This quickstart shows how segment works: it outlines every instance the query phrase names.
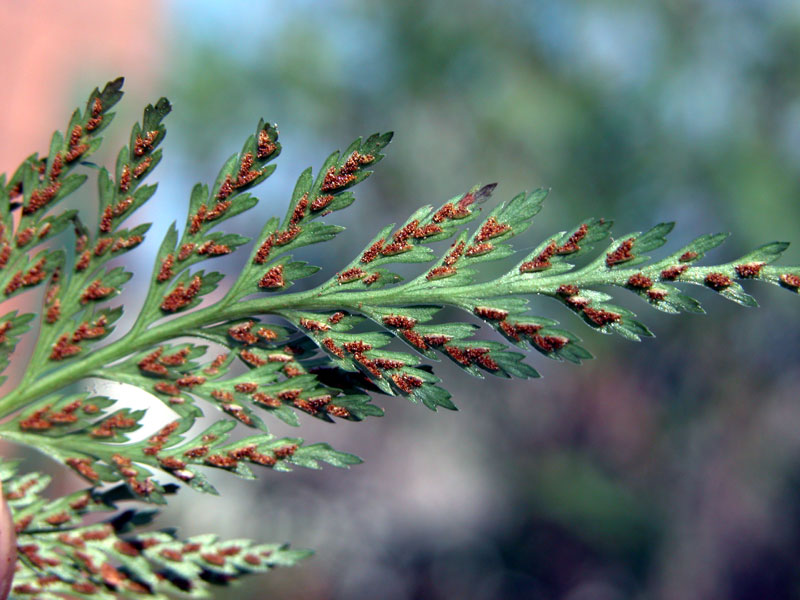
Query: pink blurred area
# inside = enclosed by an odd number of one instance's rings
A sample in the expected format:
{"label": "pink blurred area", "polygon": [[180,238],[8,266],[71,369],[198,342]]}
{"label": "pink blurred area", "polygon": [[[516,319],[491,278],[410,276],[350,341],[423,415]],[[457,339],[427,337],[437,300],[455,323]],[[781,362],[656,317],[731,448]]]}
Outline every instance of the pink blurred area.
{"label": "pink blurred area", "polygon": [[[4,85],[0,97],[0,172],[10,177],[24,158],[35,152],[46,154],[53,130],[64,129],[71,110],[82,102],[89,90],[121,75],[135,82],[135,98],[149,93],[160,75],[163,62],[158,60],[164,46],[162,20],[155,18],[158,3],[153,0],[130,2],[121,0],[61,2],[34,0],[0,2],[0,78]],[[28,294],[8,301],[8,310],[29,309],[33,298]],[[32,339],[24,338],[16,350],[16,356],[27,356],[31,350]],[[15,384],[17,373],[9,372],[10,377],[2,389],[7,390]]]}
{"label": "pink blurred area", "polygon": [[147,93],[151,83],[157,79],[163,62],[158,60],[163,44],[162,20],[157,17],[157,2],[150,0],[127,1],[123,0],[80,0],[73,2],[56,2],[44,0],[8,1],[0,3],[0,74],[4,89],[0,97],[0,172],[12,173],[21,160],[34,151],[46,151],[52,131],[65,125],[65,108],[79,91],[84,95],[86,86],[99,85],[122,74],[136,81],[137,94]]}

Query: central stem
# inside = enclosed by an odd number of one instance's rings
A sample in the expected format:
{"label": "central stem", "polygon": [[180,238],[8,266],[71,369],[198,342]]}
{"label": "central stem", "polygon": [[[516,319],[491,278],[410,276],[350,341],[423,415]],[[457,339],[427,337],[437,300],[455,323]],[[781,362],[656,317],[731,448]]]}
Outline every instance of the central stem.
{"label": "central stem", "polygon": [[[448,287],[428,288],[410,283],[398,287],[372,291],[340,291],[321,293],[319,288],[304,292],[289,293],[230,303],[222,303],[202,308],[142,331],[133,330],[120,339],[76,361],[39,378],[30,384],[16,389],[0,401],[0,414],[7,415],[35,400],[81,379],[97,369],[137,352],[174,338],[191,335],[193,330],[222,321],[273,313],[282,309],[336,310],[345,309],[360,311],[364,305],[383,306],[404,306],[424,304],[452,304],[459,298],[487,298],[520,294],[552,293],[565,279],[585,285],[593,284],[592,277],[576,277],[579,273],[510,280],[505,285],[490,285],[485,283]],[[623,280],[628,274],[619,270],[616,277]]]}

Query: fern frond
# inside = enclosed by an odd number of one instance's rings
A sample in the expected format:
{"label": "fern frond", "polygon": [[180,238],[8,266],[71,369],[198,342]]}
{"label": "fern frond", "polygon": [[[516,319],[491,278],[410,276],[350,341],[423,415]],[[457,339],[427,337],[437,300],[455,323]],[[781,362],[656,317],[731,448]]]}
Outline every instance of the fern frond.
{"label": "fern frond", "polygon": [[[55,133],[47,159],[31,155],[9,181],[0,183],[0,284],[5,300],[47,281],[34,353],[17,387],[0,400],[0,438],[34,447],[78,472],[94,486],[74,508],[71,496],[51,504],[37,497],[16,506],[21,543],[19,586],[43,597],[69,593],[99,598],[136,589],[157,597],[178,589],[195,593],[202,579],[224,580],[300,557],[276,547],[250,549],[245,541],[219,545],[210,537],[179,543],[169,534],[118,537],[140,516],[119,517],[103,525],[82,527],[83,509],[111,506],[107,495],[164,503],[173,478],[200,491],[216,493],[202,471],[216,467],[252,479],[254,465],[285,471],[293,465],[318,469],[320,462],[343,468],[361,461],[356,456],[297,438],[277,438],[268,433],[268,416],[299,426],[301,413],[332,422],[336,419],[358,421],[384,413],[370,401],[375,394],[404,397],[432,408],[456,409],[431,363],[447,358],[472,376],[535,378],[539,373],[525,361],[529,352],[577,363],[592,357],[578,336],[537,313],[537,302],[556,302],[593,330],[636,340],[653,335],[634,313],[613,303],[612,290],[633,293],[654,309],[670,313],[703,312],[699,302],[684,290],[685,285],[701,286],[746,307],[757,304],[741,285],[760,280],[800,292],[800,268],[773,265],[789,244],[774,241],[732,262],[703,266],[704,255],[724,241],[726,234],[705,235],[661,259],[647,256],[665,244],[671,222],[609,240],[611,222],[595,217],[541,240],[532,252],[518,253],[510,241],[528,231],[548,192],[539,189],[497,204],[478,220],[496,185],[479,186],[440,205],[420,208],[402,225],[386,225],[341,269],[307,291],[289,291],[295,281],[318,273],[319,267],[294,259],[291,252],[308,245],[331,241],[344,229],[322,219],[354,203],[353,187],[367,178],[393,134],[375,134],[329,156],[314,177],[310,168],[300,175],[283,219],[257,212],[253,189],[270,176],[281,149],[276,128],[262,119],[239,151],[227,160],[212,184],[197,183],[191,191],[184,228],[172,225],[161,242],[143,304],[132,327],[112,342],[106,341],[126,307],[119,294],[132,273],[107,263],[141,245],[149,224],[123,229],[122,224],[155,193],[156,186],[142,184],[159,162],[170,105],[165,98],[146,108],[113,170],[98,169],[99,211],[96,220],[76,211],[53,212],[57,204],[87,178],[71,170],[96,150],[120,93],[120,79],[91,94],[85,111],[75,111],[65,134]],[[67,389],[87,377],[138,387],[164,403],[176,416],[139,440],[147,411],[118,408],[114,400]],[[265,223],[230,288],[214,295],[224,278],[206,262],[247,248],[251,239],[218,229],[227,219],[247,211]],[[11,309],[0,320],[0,367],[4,367],[35,316]],[[9,477],[5,494],[14,501],[38,494],[43,480],[37,475]],[[54,246],[54,237],[73,225],[74,253]],[[418,274],[406,281],[390,268],[398,264],[419,264]],[[219,410],[210,426],[195,429],[205,407]],[[238,423],[257,431],[242,438],[228,437]],[[511,266],[484,271],[484,263],[503,259]],[[119,542],[136,551],[128,555],[114,550]],[[106,492],[100,486],[122,482]],[[442,252],[436,243],[451,242]]]}
{"label": "fern frond", "polygon": [[[12,590],[15,598],[87,598],[147,597],[165,600],[179,595],[183,597],[207,597],[210,585],[228,585],[247,575],[264,572],[276,567],[293,565],[310,555],[309,551],[289,549],[286,544],[258,544],[242,539],[223,541],[212,535],[203,535],[181,540],[171,531],[142,531],[156,516],[156,512],[129,509],[101,522],[86,522],[91,513],[117,512],[117,503],[134,499],[123,485],[102,491],[91,488],[50,500],[42,496],[50,481],[50,477],[36,472],[17,475],[14,463],[2,462],[0,466],[4,491],[17,531],[20,558]],[[175,485],[166,490],[174,494]]]}

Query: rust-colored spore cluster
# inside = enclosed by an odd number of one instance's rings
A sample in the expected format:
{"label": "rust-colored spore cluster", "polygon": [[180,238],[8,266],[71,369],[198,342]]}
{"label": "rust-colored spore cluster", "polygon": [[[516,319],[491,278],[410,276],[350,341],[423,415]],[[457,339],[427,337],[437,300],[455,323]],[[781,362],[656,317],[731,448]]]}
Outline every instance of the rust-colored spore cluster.
{"label": "rust-colored spore cluster", "polygon": [[783,286],[791,289],[796,290],[800,289],[800,276],[795,274],[791,274],[787,273],[780,276],[780,281]]}
{"label": "rust-colored spore cluster", "polygon": [[265,239],[260,246],[253,260],[254,264],[262,264],[266,263],[268,259],[275,240],[275,235],[271,232]]}
{"label": "rust-colored spore cluster", "polygon": [[105,419],[95,428],[91,430],[90,435],[96,438],[106,438],[113,437],[117,429],[129,429],[137,426],[138,422],[133,418],[125,416],[125,412],[119,412]]}
{"label": "rust-colored spore cluster", "polygon": [[505,223],[501,223],[493,216],[488,218],[486,222],[482,225],[475,238],[475,242],[486,242],[486,241],[503,235],[511,230],[511,226]]}
{"label": "rust-colored spore cluster", "polygon": [[239,354],[240,358],[249,364],[253,366],[262,366],[268,363],[270,361],[250,351],[246,350],[242,350]]}
{"label": "rust-colored spore cluster", "polygon": [[5,295],[9,296],[18,290],[23,287],[31,287],[36,285],[42,281],[47,277],[47,272],[45,268],[46,258],[42,256],[27,272],[17,271],[11,279],[4,289]]}
{"label": "rust-colored spore cluster", "polygon": [[353,182],[356,178],[355,173],[363,166],[369,164],[375,160],[374,156],[370,154],[363,155],[355,150],[348,158],[342,167],[338,169],[332,166],[327,170],[321,187],[321,191],[326,192],[333,192],[341,189]]}
{"label": "rust-colored spore cluster", "polygon": [[11,321],[4,321],[0,327],[0,345],[8,341],[7,333],[11,330],[13,325]]}
{"label": "rust-colored spore cluster", "polygon": [[327,324],[321,321],[310,319],[304,318],[299,319],[299,325],[305,329],[312,332],[324,332],[330,330],[330,325]]}
{"label": "rust-colored spore cluster", "polygon": [[582,241],[588,232],[588,224],[582,224],[568,239],[564,244],[555,250],[555,254],[564,255],[572,254],[580,250],[579,242]]}
{"label": "rust-colored spore cluster", "polygon": [[85,478],[93,482],[99,481],[99,474],[93,469],[91,460],[87,458],[78,458],[70,457],[65,460],[66,464],[71,467],[77,472]]}
{"label": "rust-colored spore cluster", "polygon": [[488,348],[474,347],[466,347],[462,348],[452,345],[445,345],[444,350],[454,361],[463,366],[468,367],[476,363],[485,369],[494,371],[499,369],[499,365],[492,359]]}
{"label": "rust-colored spore cluster", "polygon": [[269,131],[267,129],[263,129],[258,133],[257,146],[257,156],[260,160],[264,160],[274,153],[277,148],[277,144],[271,139]]}
{"label": "rust-colored spore cluster", "polygon": [[228,353],[224,353],[216,356],[210,365],[203,370],[204,373],[211,376],[218,374],[220,368],[228,358]]}
{"label": "rust-colored spore cluster", "polygon": [[493,250],[494,248],[493,244],[486,242],[475,244],[470,246],[466,249],[465,254],[468,257],[474,257],[481,256],[487,254]]}
{"label": "rust-colored spore cluster", "polygon": [[610,267],[626,262],[633,259],[632,249],[636,239],[632,237],[623,241],[614,251],[607,253],[605,261],[607,266]]}
{"label": "rust-colored spore cluster", "polygon": [[391,314],[383,317],[382,318],[383,323],[388,326],[391,327],[403,329],[412,329],[417,323],[416,319],[407,316]]}
{"label": "rust-colored spore cluster", "polygon": [[18,232],[15,239],[16,245],[19,249],[25,246],[33,239],[36,231],[34,227],[28,227]]}
{"label": "rust-colored spore cluster", "polygon": [[697,258],[699,256],[697,252],[691,251],[687,251],[680,256],[679,261],[683,263],[690,262]]}
{"label": "rust-colored spore cluster", "polygon": [[192,256],[197,245],[197,244],[191,242],[182,244],[179,250],[178,257],[177,257],[179,261],[183,261],[187,259]]}
{"label": "rust-colored spore cluster", "polygon": [[410,343],[413,346],[421,350],[426,350],[428,347],[428,336],[424,336],[420,334],[413,329],[402,329],[400,332],[404,339]]}
{"label": "rust-colored spore cluster", "polygon": [[552,266],[550,260],[557,252],[558,246],[554,240],[551,240],[542,252],[535,258],[533,260],[522,263],[519,268],[520,273],[525,273],[541,271],[546,269]]}
{"label": "rust-colored spore cluster", "polygon": [[660,276],[662,280],[672,281],[675,280],[686,271],[689,269],[688,265],[675,265],[661,271]]}
{"label": "rust-colored spore cluster", "polygon": [[156,279],[159,282],[164,282],[170,280],[174,275],[173,268],[175,259],[173,254],[170,253],[162,259],[161,265],[158,273]]}
{"label": "rust-colored spore cluster", "polygon": [[144,138],[141,134],[137,134],[134,145],[133,152],[134,156],[138,158],[143,156],[152,149],[155,141],[160,133],[156,130],[145,132]]}
{"label": "rust-colored spore cluster", "polygon": [[287,230],[277,232],[274,243],[276,245],[281,246],[289,244],[292,241],[300,234],[302,230],[299,226],[292,224],[291,223]]}
{"label": "rust-colored spore cluster", "polygon": [[106,326],[108,322],[106,315],[101,315],[94,323],[82,322],[73,333],[71,340],[74,344],[87,339],[95,339],[104,335],[107,333]]}
{"label": "rust-colored spore cluster", "polygon": [[704,280],[705,284],[716,291],[721,291],[729,287],[733,284],[733,280],[726,275],[716,272],[712,272],[707,275]]}
{"label": "rust-colored spore cluster", "polygon": [[178,428],[180,424],[179,421],[173,421],[165,426],[154,435],[148,439],[148,446],[144,447],[143,453],[149,456],[156,456],[167,443],[170,437]]}
{"label": "rust-colored spore cluster", "polygon": [[286,284],[283,275],[283,265],[276,265],[268,270],[260,280],[259,279],[258,285],[260,288],[269,289],[281,288]]}
{"label": "rust-colored spore cluster", "polygon": [[595,325],[601,327],[609,324],[618,322],[622,320],[622,318],[620,314],[605,310],[587,306],[583,308],[583,313],[589,321],[590,321]]}
{"label": "rust-colored spore cluster", "polygon": [[19,426],[22,431],[45,431],[50,429],[54,426],[65,425],[74,423],[78,421],[79,417],[76,413],[83,406],[83,400],[79,399],[69,403],[56,411],[52,411],[52,405],[48,405],[42,408],[36,410],[28,416],[19,421]]}
{"label": "rust-colored spore cluster", "polygon": [[305,218],[307,211],[309,202],[308,199],[308,195],[306,192],[301,198],[296,205],[293,211],[290,221],[291,225],[296,225]]}
{"label": "rust-colored spore cluster", "polygon": [[565,284],[560,286],[557,290],[557,294],[564,297],[569,297],[578,295],[580,291],[578,287],[574,285]]}
{"label": "rust-colored spore cluster", "polygon": [[412,232],[412,237],[416,239],[424,239],[438,234],[443,232],[443,228],[439,225],[434,223],[431,223],[424,226],[418,227]]}
{"label": "rust-colored spore cluster", "polygon": [[628,278],[627,285],[632,288],[644,290],[652,287],[653,283],[652,278],[648,277],[641,273],[637,273]]}
{"label": "rust-colored spore cluster", "polygon": [[196,213],[190,218],[189,230],[191,234],[195,234],[199,232],[204,223],[213,221],[219,218],[225,214],[232,204],[231,200],[218,200],[211,210],[205,204],[201,204]]}
{"label": "rust-colored spore cluster", "polygon": [[137,163],[132,172],[133,177],[137,179],[141,178],[150,168],[152,164],[152,157],[148,156]]}
{"label": "rust-colored spore cluster", "polygon": [[35,189],[31,194],[29,201],[23,208],[23,214],[27,215],[32,214],[46,206],[55,198],[62,185],[61,181],[51,175],[52,179],[45,187]]}
{"label": "rust-colored spore cluster", "polygon": [[413,393],[418,388],[423,386],[424,381],[419,377],[406,373],[396,373],[391,375],[391,379],[400,390],[408,394]]}
{"label": "rust-colored spore cluster", "polygon": [[164,363],[160,360],[159,360],[165,348],[160,347],[147,355],[137,363],[138,368],[144,373],[148,373],[158,375],[168,375],[168,370]]}
{"label": "rust-colored spore cluster", "polygon": [[102,122],[103,118],[102,112],[103,108],[102,102],[99,97],[95,97],[92,103],[91,117],[87,121],[86,127],[87,131],[93,131],[99,127]]}
{"label": "rust-colored spore cluster", "polygon": [[94,255],[98,257],[104,255],[113,244],[115,239],[112,237],[103,237],[97,240],[94,250]]}
{"label": "rust-colored spore cluster", "polygon": [[382,238],[377,241],[371,245],[369,249],[365,251],[360,260],[362,263],[367,264],[373,261],[381,252],[383,248],[384,242],[384,238]]}
{"label": "rust-colored spore cluster", "polygon": [[254,157],[252,153],[248,152],[241,156],[239,170],[235,180],[229,175],[227,175],[221,185],[216,195],[217,201],[224,201],[236,190],[246,186],[251,183],[263,174],[263,170],[253,169]]}
{"label": "rust-colored spore cluster", "polygon": [[190,304],[199,292],[202,285],[202,280],[199,275],[195,275],[190,282],[188,286],[184,286],[181,282],[168,294],[164,298],[161,304],[161,309],[166,312],[174,312]]}
{"label": "rust-colored spore cluster", "polygon": [[179,387],[187,387],[191,389],[196,386],[201,385],[205,383],[206,379],[205,377],[191,374],[187,374],[177,379],[175,382]]}
{"label": "rust-colored spore cluster", "polygon": [[259,341],[257,336],[251,331],[255,323],[254,321],[247,321],[242,323],[231,326],[228,330],[228,335],[233,339],[246,345],[251,345],[255,344]]}
{"label": "rust-colored spore cluster", "polygon": [[478,316],[484,319],[498,321],[504,321],[507,317],[509,313],[505,310],[482,306],[476,306],[474,309],[474,313]]}
{"label": "rust-colored spore cluster", "polygon": [[463,195],[461,199],[455,204],[449,202],[443,205],[432,217],[433,222],[438,224],[453,219],[462,219],[472,214],[470,206],[476,202],[481,201],[488,197],[496,186],[496,184],[490,184],[482,188],[476,193],[469,192]]}
{"label": "rust-colored spore cluster", "polygon": [[327,337],[322,340],[321,343],[330,353],[339,358],[344,358],[344,351],[341,347],[337,346],[332,338]]}
{"label": "rust-colored spore cluster", "polygon": [[98,279],[90,283],[81,294],[80,301],[83,305],[90,301],[101,300],[106,298],[117,290],[113,287],[103,285],[102,280]]}
{"label": "rust-colored spore cluster", "polygon": [[749,262],[751,263],[740,264],[735,267],[735,270],[739,278],[753,278],[758,277],[765,264],[764,262]]}
{"label": "rust-colored spore cluster", "polygon": [[324,194],[326,195],[321,195],[314,199],[314,200],[311,204],[310,208],[312,212],[317,212],[325,210],[334,200],[335,196],[330,194]]}
{"label": "rust-colored spore cluster", "polygon": [[363,278],[366,276],[366,272],[362,268],[354,267],[342,272],[337,275],[337,280],[339,284],[344,284],[352,282]]}
{"label": "rust-colored spore cluster", "polygon": [[219,244],[211,240],[209,240],[201,244],[197,249],[197,254],[200,255],[217,256],[229,254],[233,250],[227,245],[223,244]]}
{"label": "rust-colored spore cluster", "polygon": [[89,149],[89,145],[85,143],[82,143],[83,132],[83,128],[80,124],[76,124],[73,128],[70,135],[68,151],[64,158],[65,162],[69,163],[73,162],[79,158]]}
{"label": "rust-colored spore cluster", "polygon": [[568,239],[563,245],[559,246],[555,240],[551,240],[545,248],[534,259],[522,263],[519,268],[520,273],[531,273],[546,270],[552,266],[550,259],[555,255],[567,255],[576,253],[581,249],[579,242],[588,234],[588,224],[582,224]]}
{"label": "rust-colored spore cluster", "polygon": [[426,279],[430,281],[455,275],[457,272],[456,264],[461,257],[465,249],[465,242],[460,241],[453,244],[452,248],[448,254],[444,257],[442,265],[433,268],[426,274]]}

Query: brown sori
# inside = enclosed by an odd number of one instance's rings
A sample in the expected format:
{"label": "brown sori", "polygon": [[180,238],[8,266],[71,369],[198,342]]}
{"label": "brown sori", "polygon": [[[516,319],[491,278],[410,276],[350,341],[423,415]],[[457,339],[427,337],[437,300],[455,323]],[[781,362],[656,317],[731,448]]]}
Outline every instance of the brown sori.
{"label": "brown sori", "polygon": [[299,321],[299,325],[305,329],[309,331],[316,332],[322,332],[330,330],[330,326],[323,322],[311,319],[301,318]]}
{"label": "brown sori", "polygon": [[174,255],[170,253],[162,259],[161,265],[158,274],[156,278],[158,282],[163,282],[168,280],[172,278],[174,274],[172,268],[175,260]]}
{"label": "brown sori", "polygon": [[796,290],[800,288],[800,276],[794,274],[790,274],[782,274],[780,277],[781,284],[792,289]]}
{"label": "brown sori", "polygon": [[306,215],[306,211],[308,207],[308,196],[306,192],[301,198],[298,202],[294,209],[290,222],[291,224],[295,225],[301,221]]}
{"label": "brown sori", "polygon": [[661,271],[660,276],[662,280],[666,280],[671,281],[677,279],[681,275],[689,268],[688,265],[675,265]]}
{"label": "brown sori", "polygon": [[640,289],[647,289],[652,287],[653,283],[652,279],[648,277],[641,273],[638,273],[631,276],[627,281],[627,285],[633,288]]}
{"label": "brown sori", "polygon": [[422,386],[424,382],[421,378],[405,373],[399,373],[397,374],[392,374],[391,378],[400,390],[406,393],[411,393],[416,389]]}
{"label": "brown sori", "polygon": [[758,277],[765,263],[761,262],[750,262],[752,263],[741,264],[736,266],[735,268],[737,275],[741,278],[751,278]]}
{"label": "brown sori", "polygon": [[417,323],[416,319],[407,316],[390,314],[382,317],[382,320],[385,325],[392,327],[404,329],[412,329]]}
{"label": "brown sori", "polygon": [[468,257],[472,257],[481,256],[486,254],[492,251],[494,247],[491,243],[487,242],[480,243],[470,246],[466,249],[465,254]]}
{"label": "brown sori", "polygon": [[268,270],[261,279],[258,284],[259,287],[267,289],[271,289],[283,287],[286,284],[283,276],[283,265],[277,265]]}
{"label": "brown sori", "polygon": [[726,275],[716,272],[712,272],[707,275],[704,280],[706,285],[717,291],[723,290],[729,287],[733,284],[733,280]]}
{"label": "brown sori", "polygon": [[505,223],[499,223],[495,217],[489,217],[489,219],[483,224],[475,238],[476,242],[484,242],[490,239],[501,236],[511,230],[511,226]]}
{"label": "brown sori", "polygon": [[584,307],[583,313],[589,321],[598,326],[603,326],[612,323],[621,321],[621,315],[610,311],[589,307]]}
{"label": "brown sori", "polygon": [[258,342],[258,338],[251,331],[255,321],[248,321],[233,326],[228,329],[228,335],[233,339],[247,345],[251,345]]}
{"label": "brown sori", "polygon": [[628,238],[619,245],[614,251],[607,253],[605,261],[608,267],[612,267],[618,264],[629,261],[635,257],[631,252],[636,238]]}
{"label": "brown sori", "polygon": [[354,340],[356,341],[345,342],[341,345],[349,352],[354,353],[362,353],[368,351],[372,349],[372,345],[367,343],[360,340]]}
{"label": "brown sori", "polygon": [[555,249],[555,254],[562,255],[571,254],[580,250],[579,242],[585,237],[588,232],[588,225],[582,224],[568,239],[566,243]]}
{"label": "brown sori", "polygon": [[539,348],[545,352],[553,352],[561,349],[569,342],[568,338],[561,336],[543,336],[537,334],[533,336],[533,343]]}
{"label": "brown sori", "polygon": [[574,285],[568,285],[566,284],[561,286],[557,289],[557,293],[562,296],[567,297],[574,296],[579,294],[579,288]]}
{"label": "brown sori", "polygon": [[271,140],[268,130],[264,129],[259,131],[257,145],[257,157],[262,160],[268,157],[277,149],[277,145]]}
{"label": "brown sori", "polygon": [[353,267],[338,274],[337,277],[339,284],[343,284],[351,282],[362,278],[366,276],[366,272],[358,267]]}
{"label": "brown sori", "polygon": [[474,313],[481,318],[489,320],[502,321],[506,319],[508,315],[508,311],[484,306],[476,306],[474,309]]}
{"label": "brown sori", "polygon": [[158,136],[158,131],[154,130],[146,133],[144,137],[139,134],[137,134],[134,145],[133,152],[135,157],[140,157],[147,153],[152,148],[155,141]]}
{"label": "brown sori", "polygon": [[332,195],[328,194],[318,196],[311,204],[310,209],[314,212],[322,211],[336,198]]}
{"label": "brown sori", "polygon": [[188,287],[184,287],[183,283],[178,283],[174,290],[167,295],[163,300],[161,305],[161,309],[167,312],[174,312],[190,304],[201,288],[202,282],[201,278],[196,274],[192,279]]}
{"label": "brown sori", "polygon": [[268,260],[275,238],[274,234],[270,233],[265,239],[263,243],[260,246],[254,258],[254,263],[259,264],[264,264]]}
{"label": "brown sori", "polygon": [[324,347],[330,352],[336,356],[340,358],[344,358],[344,353],[343,349],[335,344],[334,340],[328,337],[329,338],[324,338],[321,342]]}

